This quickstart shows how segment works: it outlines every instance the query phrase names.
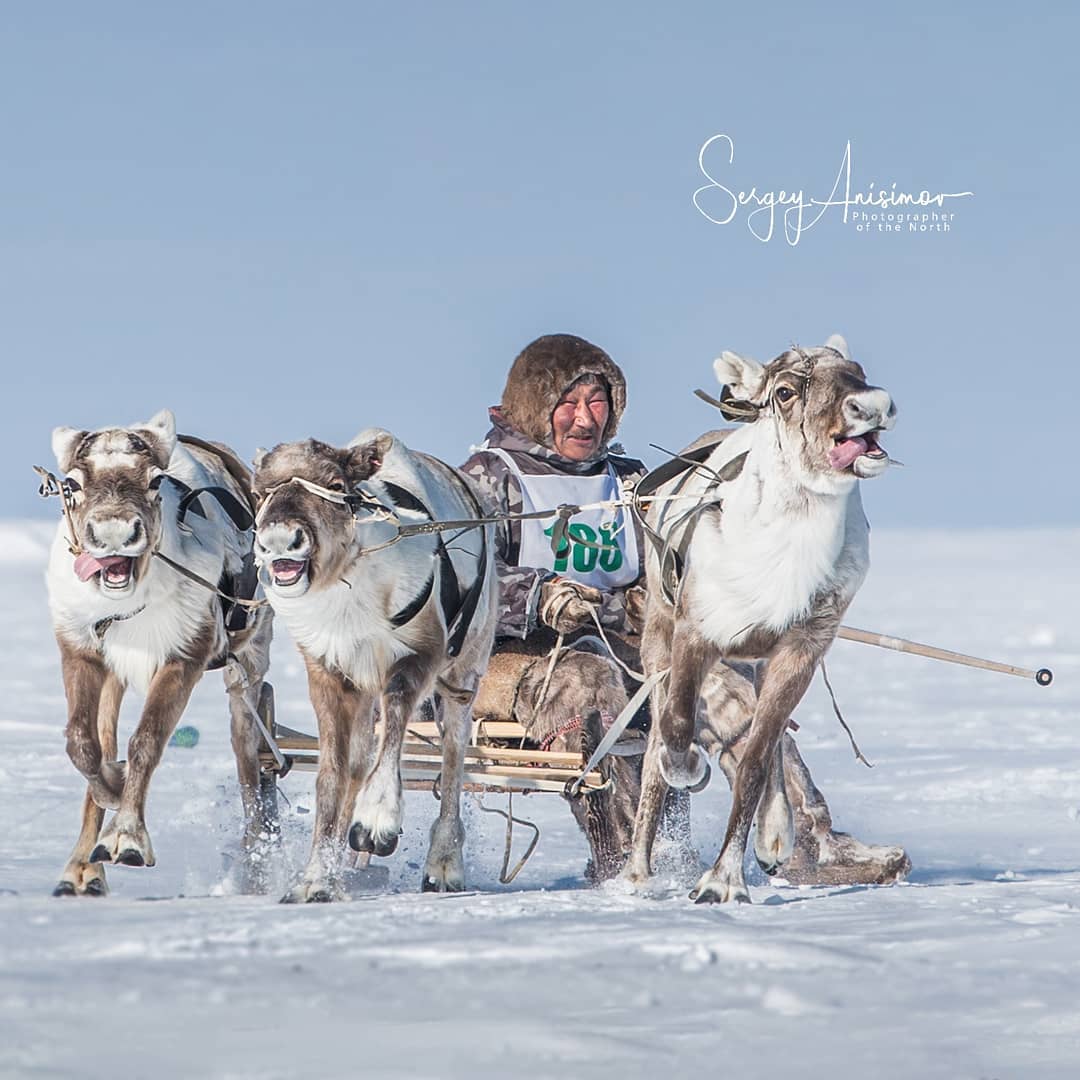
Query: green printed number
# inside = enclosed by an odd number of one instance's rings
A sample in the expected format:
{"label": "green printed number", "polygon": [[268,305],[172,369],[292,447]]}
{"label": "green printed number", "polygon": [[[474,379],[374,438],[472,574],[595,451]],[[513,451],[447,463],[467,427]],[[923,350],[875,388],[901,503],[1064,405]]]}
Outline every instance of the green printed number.
{"label": "green printed number", "polygon": [[[554,570],[561,573],[566,571],[571,560],[575,571],[584,574],[592,572],[598,563],[605,572],[614,573],[623,565],[623,555],[613,536],[614,525],[607,524],[600,527],[599,534],[589,525],[582,523],[573,523],[567,530],[568,536],[563,540],[555,554]],[[554,524],[544,531],[548,537],[553,537]],[[602,547],[591,546],[600,543]]]}

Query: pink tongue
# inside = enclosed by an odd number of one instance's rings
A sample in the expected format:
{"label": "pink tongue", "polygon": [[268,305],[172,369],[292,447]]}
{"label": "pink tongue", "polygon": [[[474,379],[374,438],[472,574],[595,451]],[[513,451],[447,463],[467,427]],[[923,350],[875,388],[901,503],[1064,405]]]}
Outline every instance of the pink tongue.
{"label": "pink tongue", "polygon": [[115,565],[128,563],[127,557],[119,556],[106,556],[97,558],[85,552],[76,557],[74,564],[74,571],[81,581],[86,581],[96,573]]}
{"label": "pink tongue", "polygon": [[840,470],[849,467],[858,457],[867,452],[868,444],[865,439],[858,437],[843,440],[829,451],[829,461],[833,468]]}

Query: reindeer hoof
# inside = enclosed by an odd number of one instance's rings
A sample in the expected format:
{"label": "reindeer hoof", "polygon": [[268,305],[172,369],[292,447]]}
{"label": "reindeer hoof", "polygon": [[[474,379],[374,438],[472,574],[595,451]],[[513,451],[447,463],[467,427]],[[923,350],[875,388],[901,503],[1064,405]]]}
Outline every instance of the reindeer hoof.
{"label": "reindeer hoof", "polygon": [[398,844],[398,835],[394,835],[388,839],[374,842],[374,855],[381,857],[386,857],[394,853]]}
{"label": "reindeer hoof", "polygon": [[82,895],[93,897],[104,897],[108,895],[108,888],[104,877],[97,877],[89,880],[86,884],[82,891]]}
{"label": "reindeer hoof", "polygon": [[334,882],[322,878],[314,880],[303,880],[287,891],[280,899],[280,903],[285,904],[331,903],[344,898],[343,894]]}
{"label": "reindeer hoof", "polygon": [[705,753],[698,747],[692,744],[684,754],[671,753],[667,747],[662,748],[660,754],[660,769],[663,777],[670,787],[680,790],[688,790],[692,793],[700,792],[708,783],[711,776],[711,770]]}
{"label": "reindeer hoof", "polygon": [[52,897],[73,897],[77,895],[77,891],[73,883],[62,879],[56,886],[52,892]]}
{"label": "reindeer hoof", "polygon": [[354,823],[350,829],[348,837],[349,847],[358,852],[371,854],[375,853],[375,845],[373,839],[368,831],[360,823]]}
{"label": "reindeer hoof", "polygon": [[729,876],[722,872],[717,872],[715,868],[704,874],[690,893],[689,898],[698,904],[709,903],[752,903],[745,884],[741,879],[741,874]]}
{"label": "reindeer hoof", "polygon": [[697,794],[704,790],[708,785],[711,779],[711,768],[706,759],[704,770],[704,774],[701,780],[697,783],[688,787],[686,790],[691,794]]}
{"label": "reindeer hoof", "polygon": [[689,898],[697,904],[733,902],[743,904],[750,904],[751,900],[748,893],[745,889],[739,890],[733,890],[712,886],[707,886],[703,888],[696,888],[689,893]]}
{"label": "reindeer hoof", "polygon": [[125,848],[117,855],[116,862],[120,864],[133,867],[142,867],[146,865],[145,859],[142,852],[134,848]]}
{"label": "reindeer hoof", "polygon": [[465,891],[465,886],[463,881],[448,880],[440,880],[425,874],[422,880],[421,889],[422,893],[459,893]]}
{"label": "reindeer hoof", "polygon": [[375,840],[369,831],[359,823],[354,823],[350,829],[348,838],[349,846],[357,852],[373,854],[380,857],[386,857],[394,853],[397,847],[399,834],[395,834],[384,840]]}
{"label": "reindeer hoof", "polygon": [[88,860],[89,863],[104,863],[111,862],[112,858],[108,848],[106,845],[99,843],[94,848]]}

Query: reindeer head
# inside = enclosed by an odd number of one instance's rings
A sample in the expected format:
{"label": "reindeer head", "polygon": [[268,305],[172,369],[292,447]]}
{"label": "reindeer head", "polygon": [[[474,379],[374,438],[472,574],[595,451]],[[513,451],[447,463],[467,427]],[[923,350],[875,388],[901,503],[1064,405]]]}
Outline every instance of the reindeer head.
{"label": "reindeer head", "polygon": [[101,593],[118,598],[133,593],[161,536],[161,513],[158,490],[176,443],[175,418],[165,409],[144,424],[91,431],[60,427],[53,431],[52,446],[60,470],[67,475],[65,486],[70,495],[72,539],[79,550],[73,567],[82,581],[96,580]]}
{"label": "reindeer head", "polygon": [[356,547],[352,511],[344,500],[377,471],[393,440],[387,432],[377,432],[372,440],[342,450],[313,439],[278,445],[272,451],[258,450],[255,459],[254,490],[258,505],[254,551],[257,562],[267,570],[267,586],[282,597],[294,597],[336,582],[342,575]]}
{"label": "reindeer head", "polygon": [[889,464],[888,454],[878,445],[877,436],[895,424],[896,408],[888,392],[868,384],[862,367],[850,359],[846,341],[834,334],[823,347],[808,349],[792,348],[765,366],[727,350],[713,363],[718,380],[728,388],[723,400],[735,414],[771,425],[783,456],[808,487],[821,491],[839,490],[858,479],[880,476]]}

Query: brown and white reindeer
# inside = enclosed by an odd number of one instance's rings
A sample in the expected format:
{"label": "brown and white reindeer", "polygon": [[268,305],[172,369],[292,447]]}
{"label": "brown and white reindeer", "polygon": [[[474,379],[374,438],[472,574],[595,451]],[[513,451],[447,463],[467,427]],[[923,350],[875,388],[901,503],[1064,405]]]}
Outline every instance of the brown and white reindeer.
{"label": "brown and white reindeer", "polygon": [[305,661],[320,743],[313,842],[309,861],[299,883],[282,899],[287,902],[328,901],[339,897],[346,841],[354,850],[384,856],[395,851],[403,819],[401,751],[407,725],[419,705],[437,693],[443,746],[439,813],[433,827],[421,885],[424,891],[459,891],[464,888],[463,829],[460,798],[473,699],[488,662],[494,634],[496,590],[489,527],[461,531],[445,542],[435,533],[398,537],[398,525],[481,517],[478,504],[462,474],[434,458],[412,451],[383,429],[369,429],[341,449],[310,439],[257,453],[254,485],[259,503],[255,549],[269,600],[292,634]]}
{"label": "brown and white reindeer", "polygon": [[[254,577],[251,553],[253,534],[246,470],[227,448],[177,437],[173,413],[164,410],[145,423],[90,431],[61,427],[54,431],[51,444],[64,479],[59,484],[69,511],[58,527],[47,570],[50,611],[60,653],[68,708],[67,753],[87,781],[81,833],[53,895],[104,895],[107,891],[103,863],[153,867],[156,859],[144,818],[149,782],[193,689],[208,666],[223,666],[231,716],[232,737],[246,818],[245,849],[251,855],[265,826],[259,792],[258,733],[253,721],[268,666],[273,612],[263,607],[230,637],[216,587]],[[117,721],[123,694],[131,686],[146,697],[125,761],[117,761]],[[103,830],[105,809],[117,810]]]}
{"label": "brown and white reindeer", "polygon": [[700,467],[661,487],[657,493],[693,496],[693,500],[656,501],[648,517],[655,543],[647,560],[648,598],[642,655],[648,673],[671,669],[665,688],[654,694],[654,722],[649,739],[631,856],[624,875],[637,883],[649,878],[651,850],[665,787],[694,788],[707,781],[708,765],[702,742],[716,748],[715,733],[703,740],[698,704],[704,681],[718,659],[766,659],[753,716],[734,770],[733,803],[721,853],[690,894],[697,902],[749,901],[742,866],[750,827],[756,813],[755,855],[767,873],[776,873],[791,855],[794,841],[792,812],[784,782],[783,734],[791,713],[801,699],[867,572],[869,527],[862,508],[857,481],[879,476],[890,463],[876,436],[894,425],[895,407],[887,391],[869,385],[842,338],[834,335],[823,348],[789,350],[765,366],[727,351],[714,363],[726,416],[754,421],[722,437]]}

